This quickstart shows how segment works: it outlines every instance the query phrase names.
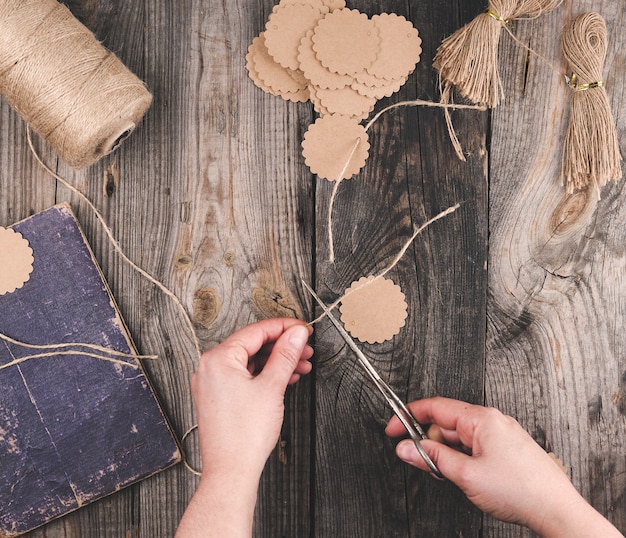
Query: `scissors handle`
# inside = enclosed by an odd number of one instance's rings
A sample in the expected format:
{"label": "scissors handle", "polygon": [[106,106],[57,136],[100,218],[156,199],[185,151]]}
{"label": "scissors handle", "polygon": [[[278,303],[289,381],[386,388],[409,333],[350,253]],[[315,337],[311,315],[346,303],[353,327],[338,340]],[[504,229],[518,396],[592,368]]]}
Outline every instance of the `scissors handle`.
{"label": "scissors handle", "polygon": [[441,472],[426,452],[421,443],[421,441],[428,438],[421,426],[404,403],[388,385],[378,376],[371,376],[381,393],[382,393],[405,428],[413,441],[418,452],[433,474],[439,478],[444,478]]}

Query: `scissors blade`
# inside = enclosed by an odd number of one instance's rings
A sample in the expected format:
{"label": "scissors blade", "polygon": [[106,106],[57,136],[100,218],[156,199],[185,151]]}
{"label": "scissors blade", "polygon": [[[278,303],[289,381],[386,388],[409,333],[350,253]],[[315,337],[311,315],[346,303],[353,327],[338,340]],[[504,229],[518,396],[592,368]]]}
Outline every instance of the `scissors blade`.
{"label": "scissors blade", "polygon": [[330,321],[331,321],[347,344],[362,362],[369,366],[368,370],[372,370],[371,364],[367,358],[359,348],[351,337],[344,328],[342,324],[337,320],[328,307],[308,284],[303,280],[302,283],[322,309]]}
{"label": "scissors blade", "polygon": [[435,476],[443,479],[443,476],[437,467],[427,454],[421,444],[421,439],[427,439],[427,436],[420,425],[403,402],[380,377],[371,363],[344,328],[342,324],[335,318],[330,309],[304,280],[301,281],[303,285],[313,297],[348,345],[353,351],[376,385],[409,433],[419,453]]}

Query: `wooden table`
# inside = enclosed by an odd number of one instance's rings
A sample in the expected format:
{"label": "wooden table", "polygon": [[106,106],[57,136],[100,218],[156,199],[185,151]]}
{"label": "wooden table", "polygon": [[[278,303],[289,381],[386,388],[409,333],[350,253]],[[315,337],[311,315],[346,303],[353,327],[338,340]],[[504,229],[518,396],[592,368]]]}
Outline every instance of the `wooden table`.
{"label": "wooden table", "polygon": [[[506,99],[492,112],[453,112],[453,121],[468,160],[463,163],[454,155],[441,110],[425,107],[394,109],[372,126],[370,158],[358,177],[342,184],[333,213],[337,260],[328,263],[327,212],[332,183],[311,175],[302,158],[300,142],[315,117],[311,105],[287,103],[254,87],[244,68],[247,47],[265,24],[274,2],[73,0],[67,3],[75,15],[149,85],[155,101],[140,126],[117,152],[84,171],[69,169],[41,139],[34,141],[44,160],[87,195],[104,214],[120,244],[133,260],[172,289],[190,312],[204,349],[216,344],[235,329],[260,318],[283,315],[312,319],[313,304],[300,285],[301,278],[314,283],[325,300],[335,300],[354,279],[383,270],[406,242],[414,227],[458,202],[461,208],[422,232],[389,276],[402,286],[410,310],[407,326],[389,343],[363,346],[387,381],[407,400],[438,394],[493,405],[516,417],[541,445],[561,457],[582,494],[621,529],[626,529],[626,272],[624,181],[603,187],[601,200],[582,194],[566,196],[559,179],[561,149],[571,100],[566,84],[543,63],[503,34],[499,56]],[[382,428],[391,414],[328,322],[320,322],[315,333],[315,374],[288,391],[286,418],[280,444],[268,463],[260,488],[255,535],[271,537],[529,536],[528,531],[482,516],[451,483],[436,481],[400,462]],[[77,213],[141,352],[161,356],[145,366],[178,437],[195,422],[188,381],[197,364],[188,332],[172,302],[118,258],[89,209],[40,169],[29,152],[24,122],[0,100],[0,225],[7,225],[66,199]],[[172,537],[198,480],[180,465],[31,533],[33,537]],[[596,10],[606,18],[610,39],[604,79],[622,141],[626,126],[624,2],[567,0],[563,6],[539,19],[510,25],[519,39],[565,70],[559,47],[562,27],[579,13]],[[439,100],[432,58],[441,40],[486,8],[482,1],[445,0],[414,2],[391,0],[348,4],[366,13],[396,12],[410,19],[423,37],[423,59],[400,93],[378,103],[377,109],[403,99]],[[198,465],[196,438],[185,444],[192,464]]]}

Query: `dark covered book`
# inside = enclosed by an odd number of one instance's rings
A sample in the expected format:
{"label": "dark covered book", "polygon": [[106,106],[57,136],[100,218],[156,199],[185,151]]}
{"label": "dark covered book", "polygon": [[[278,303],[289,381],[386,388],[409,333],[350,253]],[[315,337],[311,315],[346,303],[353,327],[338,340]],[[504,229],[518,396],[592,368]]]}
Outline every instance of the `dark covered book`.
{"label": "dark covered book", "polygon": [[[139,361],[132,356],[136,352],[118,309],[91,250],[69,206],[61,204],[0,231],[5,231],[32,250],[32,268],[12,291],[0,291],[0,332],[5,338],[0,339],[0,537],[16,536],[158,472],[180,461],[179,448]],[[79,344],[92,344],[100,347],[86,347]]]}

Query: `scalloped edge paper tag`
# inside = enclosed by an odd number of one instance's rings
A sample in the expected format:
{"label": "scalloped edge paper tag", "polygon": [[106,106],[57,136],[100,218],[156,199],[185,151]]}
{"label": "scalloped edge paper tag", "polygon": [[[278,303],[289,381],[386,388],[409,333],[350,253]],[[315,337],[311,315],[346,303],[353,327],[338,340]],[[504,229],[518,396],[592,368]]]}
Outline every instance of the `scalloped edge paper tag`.
{"label": "scalloped edge paper tag", "polygon": [[23,237],[20,233],[8,228],[0,227],[0,295],[11,293],[23,287],[25,283],[29,280],[33,269],[34,258],[32,249],[29,244],[28,240]]}

